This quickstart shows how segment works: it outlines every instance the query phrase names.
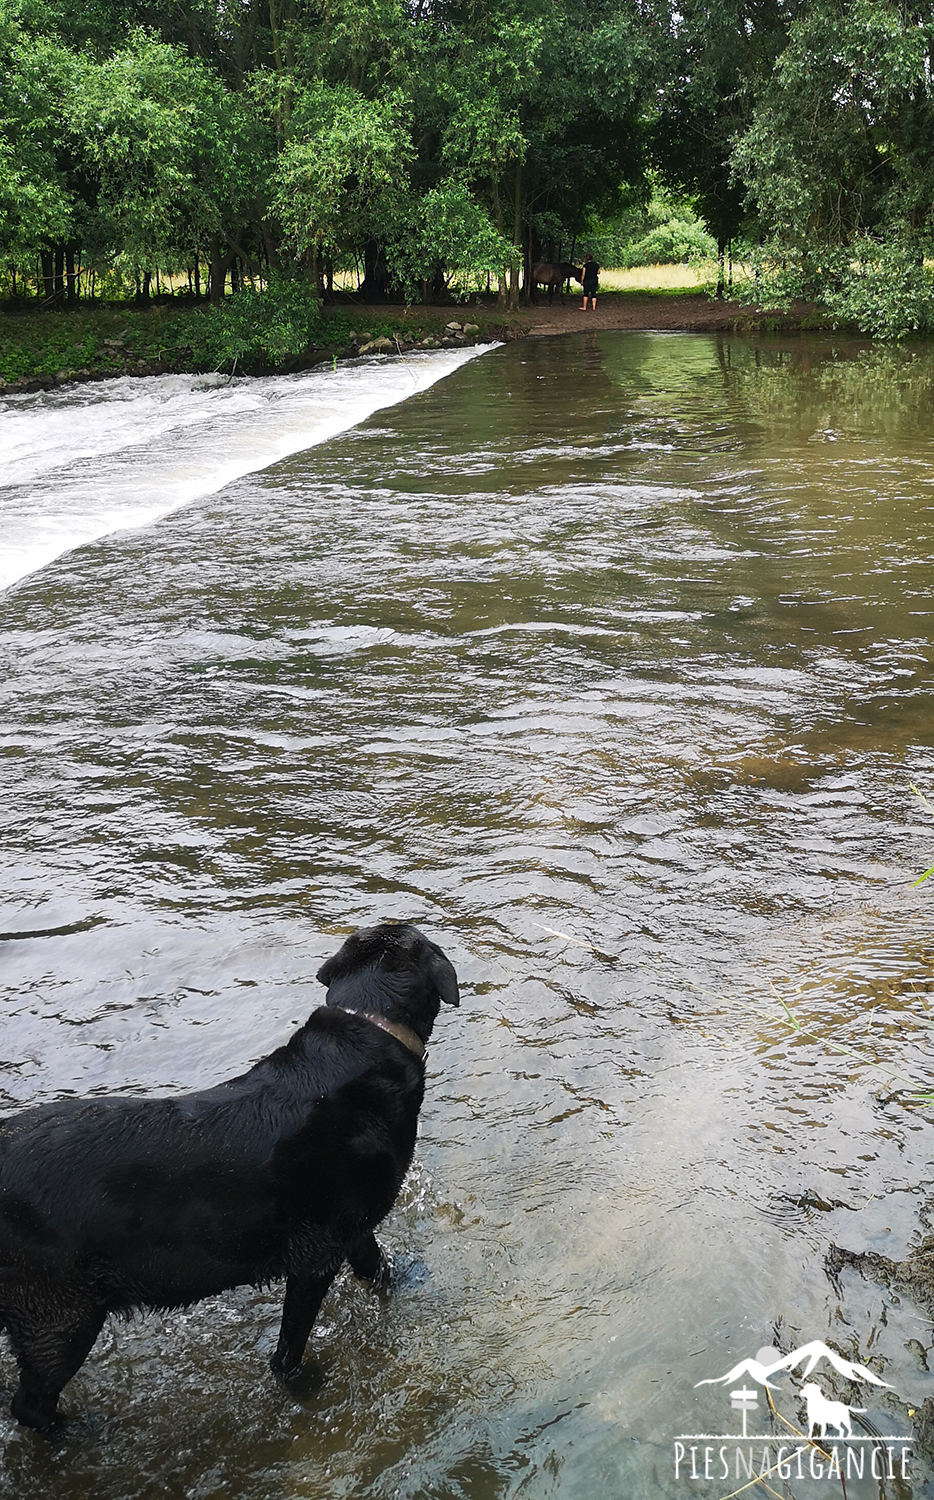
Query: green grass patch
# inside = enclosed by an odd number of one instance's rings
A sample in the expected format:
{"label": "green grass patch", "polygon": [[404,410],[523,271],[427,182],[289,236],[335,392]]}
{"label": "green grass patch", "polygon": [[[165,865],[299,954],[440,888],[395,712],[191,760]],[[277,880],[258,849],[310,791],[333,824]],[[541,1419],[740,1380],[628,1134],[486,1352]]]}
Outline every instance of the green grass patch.
{"label": "green grass patch", "polygon": [[704,293],[713,294],[716,288],[717,276],[717,264],[715,260],[689,264],[664,264],[624,268],[600,268],[600,291],[617,291],[645,295],[672,296]]}
{"label": "green grass patch", "polygon": [[200,372],[217,370],[258,373],[295,370],[350,350],[352,333],[410,341],[443,337],[445,325],[453,319],[480,325],[480,338],[495,338],[502,328],[503,317],[481,309],[429,308],[391,308],[363,313],[347,307],[325,308],[271,307],[267,317],[261,303],[229,298],[222,308],[158,306],[139,308],[129,305],[0,316],[0,381],[55,381],[163,371]]}

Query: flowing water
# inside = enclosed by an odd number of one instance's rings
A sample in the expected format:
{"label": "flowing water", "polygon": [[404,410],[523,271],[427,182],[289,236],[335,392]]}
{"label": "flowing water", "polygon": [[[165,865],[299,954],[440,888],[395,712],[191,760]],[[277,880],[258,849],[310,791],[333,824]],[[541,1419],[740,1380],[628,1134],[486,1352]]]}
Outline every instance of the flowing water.
{"label": "flowing water", "polygon": [[[730,1386],[699,1386],[769,1345],[786,1351],[818,1338],[882,1372],[892,1389],[836,1387],[882,1433],[903,1434],[934,1386],[924,1364],[934,1336],[923,1310],[850,1272],[827,1276],[831,1244],[901,1256],[917,1237],[931,1196],[931,1109],[910,1097],[934,1084],[930,903],[934,825],[911,785],[934,795],[931,641],[934,514],[934,350],[883,351],[842,342],[611,333],[328,371],[286,382],[145,382],[8,401],[4,417],[18,436],[3,495],[22,579],[0,597],[6,655],[1,728],[5,869],[0,1101],[5,1109],[65,1094],[185,1090],[231,1075],[282,1041],[321,997],[314,969],[356,924],[410,918],[444,946],[462,976],[463,1008],[438,1018],[416,1164],[383,1233],[402,1271],[388,1307],[347,1276],[335,1283],[311,1342],[312,1373],[297,1397],[268,1376],[280,1289],[241,1290],[179,1314],[111,1326],[63,1397],[64,1427],[45,1441],[0,1415],[0,1497],[68,1500],[579,1497],[724,1496],[748,1481],[673,1462],[684,1434],[740,1432]],[[931,1463],[918,1451],[889,1496],[931,1493]],[[770,1477],[773,1493],[832,1495],[840,1481]],[[787,1375],[774,1400],[793,1424],[804,1410]],[[0,1363],[2,1408],[15,1374],[5,1351]],[[878,1496],[868,1472],[847,1494]],[[761,1399],[748,1431],[768,1429]]]}

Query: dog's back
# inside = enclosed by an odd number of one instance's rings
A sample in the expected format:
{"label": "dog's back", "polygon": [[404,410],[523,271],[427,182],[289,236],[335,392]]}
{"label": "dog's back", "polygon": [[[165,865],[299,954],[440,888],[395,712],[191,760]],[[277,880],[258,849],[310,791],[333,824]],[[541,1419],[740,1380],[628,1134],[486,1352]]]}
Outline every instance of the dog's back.
{"label": "dog's back", "polygon": [[211,1089],[160,1100],[113,1097],[46,1105],[0,1123],[0,1267],[63,1278],[91,1268],[111,1308],[181,1306],[228,1287],[287,1274],[292,1235],[315,1236],[321,1249],[347,1234],[348,1226],[376,1224],[389,1209],[410,1162],[422,1096],[422,1070],[417,1060],[360,1017],[320,1008],[288,1044],[246,1073]]}
{"label": "dog's back", "polygon": [[275,1369],[286,1377],[295,1372],[321,1298],[345,1258],[363,1278],[383,1286],[389,1273],[372,1231],[390,1209],[411,1161],[424,1085],[423,1051],[442,998],[458,1004],[456,976],[446,956],[412,927],[387,925],[356,934],[318,974],[329,987],[327,1005],[316,1010],[289,1042],[245,1073],[218,1086],[167,1100],[111,1097],[41,1106],[0,1122],[0,1321],[9,1331],[22,1374],[13,1413],[35,1427],[51,1421],[60,1389],[84,1360],[108,1311],[181,1306],[236,1285],[288,1277]]}

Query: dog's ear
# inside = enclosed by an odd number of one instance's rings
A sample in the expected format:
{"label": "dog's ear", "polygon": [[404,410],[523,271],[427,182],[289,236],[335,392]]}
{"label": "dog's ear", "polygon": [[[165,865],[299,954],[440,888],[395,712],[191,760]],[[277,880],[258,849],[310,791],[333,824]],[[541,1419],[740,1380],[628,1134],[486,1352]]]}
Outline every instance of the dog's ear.
{"label": "dog's ear", "polygon": [[453,966],[443,952],[432,944],[428,968],[429,974],[443,1002],[455,1007],[459,1007],[460,1001],[457,977]]}
{"label": "dog's ear", "polygon": [[329,986],[334,975],[338,956],[339,955],[335,954],[324,962],[317,971],[316,977],[317,981],[326,986]]}

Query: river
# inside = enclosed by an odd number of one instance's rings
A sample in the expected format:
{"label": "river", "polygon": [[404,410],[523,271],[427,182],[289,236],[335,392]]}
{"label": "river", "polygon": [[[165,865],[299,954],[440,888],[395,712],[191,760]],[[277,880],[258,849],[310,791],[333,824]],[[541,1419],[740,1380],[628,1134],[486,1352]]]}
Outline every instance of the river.
{"label": "river", "polygon": [[[881,350],[839,339],[602,333],[228,384],[167,377],[9,399],[0,524],[6,527],[0,793],[4,832],[1,1108],[71,1094],[186,1090],[230,1075],[282,1042],[322,996],[314,970],[354,926],[382,918],[415,920],[451,955],[462,981],[462,1009],[441,1015],[432,1041],[417,1163],[382,1234],[404,1274],[388,1308],[347,1276],[335,1283],[309,1347],[318,1374],[296,1399],[268,1376],[280,1289],[241,1290],[183,1313],[110,1326],[62,1399],[66,1423],[52,1442],[22,1431],[6,1413],[13,1361],[0,1354],[0,1496],[18,1500],[326,1500],[559,1500],[728,1495],[747,1481],[674,1463],[684,1435],[739,1432],[728,1386],[699,1386],[771,1345],[784,1352],[818,1339],[883,1372],[891,1391],[858,1390],[875,1428],[897,1436],[934,1388],[922,1356],[934,1337],[919,1309],[850,1271],[833,1281],[824,1262],[831,1243],[900,1257],[917,1239],[931,1195],[930,1108],[910,1096],[933,1088],[931,905],[934,821],[911,787],[934,798],[931,688],[934,515],[934,350]],[[839,1481],[770,1478],[782,1495],[839,1494]],[[931,1462],[914,1451],[907,1484],[886,1494],[930,1494]],[[793,1424],[804,1411],[785,1375],[774,1400]],[[847,1494],[878,1496],[868,1472]]]}

